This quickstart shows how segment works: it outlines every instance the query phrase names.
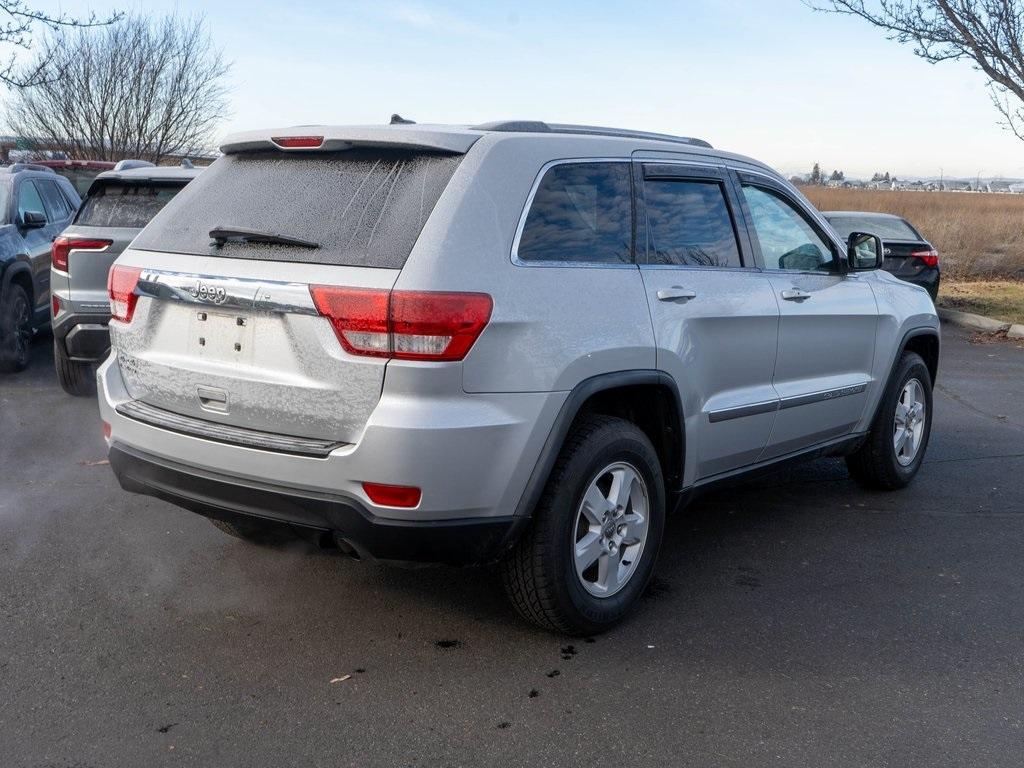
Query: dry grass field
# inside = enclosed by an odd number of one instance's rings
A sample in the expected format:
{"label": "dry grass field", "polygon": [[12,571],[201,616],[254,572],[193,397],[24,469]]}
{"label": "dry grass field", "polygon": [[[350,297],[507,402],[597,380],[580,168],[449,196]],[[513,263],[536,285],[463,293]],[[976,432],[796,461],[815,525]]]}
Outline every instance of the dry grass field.
{"label": "dry grass field", "polygon": [[1002,279],[1024,280],[1024,195],[941,192],[903,192],[813,187],[805,187],[801,190],[821,210],[877,211],[897,214],[907,219],[939,250],[944,278],[961,281]]}

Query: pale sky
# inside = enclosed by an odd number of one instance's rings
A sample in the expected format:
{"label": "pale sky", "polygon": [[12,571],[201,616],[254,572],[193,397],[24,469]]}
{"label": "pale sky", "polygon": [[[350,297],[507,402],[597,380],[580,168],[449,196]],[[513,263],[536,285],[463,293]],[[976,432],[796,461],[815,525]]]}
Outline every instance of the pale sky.
{"label": "pale sky", "polygon": [[596,1],[446,2],[380,0],[368,3],[264,0],[83,2],[34,0],[34,7],[72,11],[125,8],[205,14],[211,33],[233,65],[230,81],[232,106],[222,132],[308,123],[382,123],[395,111],[420,122],[472,123],[508,118],[584,123],[698,136],[719,147],[756,157],[788,174],[808,170],[816,160],[827,172],[840,167],[850,176],[868,176],[876,170],[907,176],[1024,176],[1024,143],[1002,128],[979,73],[964,63],[927,64],[862,21],[812,12],[801,0],[691,0],[621,4]]}

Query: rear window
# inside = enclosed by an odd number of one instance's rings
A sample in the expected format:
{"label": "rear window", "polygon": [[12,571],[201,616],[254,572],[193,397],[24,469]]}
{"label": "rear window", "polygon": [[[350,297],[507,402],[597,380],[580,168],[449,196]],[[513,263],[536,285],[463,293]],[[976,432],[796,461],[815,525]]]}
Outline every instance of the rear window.
{"label": "rear window", "polygon": [[920,236],[904,219],[884,217],[849,217],[838,216],[834,217],[827,217],[828,221],[845,242],[853,231],[870,233],[877,235],[883,239],[902,240],[920,240]]}
{"label": "rear window", "polygon": [[106,227],[142,228],[183,188],[184,184],[150,183],[129,183],[113,182],[101,183],[86,199],[82,206],[76,223],[89,226]]}
{"label": "rear window", "polygon": [[520,260],[546,262],[631,263],[632,201],[629,163],[590,162],[558,164],[552,167],[545,173],[536,191],[519,240],[517,255]]}
{"label": "rear window", "polygon": [[[423,226],[462,158],[457,156],[399,150],[355,149],[336,153],[288,153],[272,151],[231,154],[218,159],[191,184],[188,191],[171,204],[133,241],[136,248],[202,255],[353,266],[402,268]],[[208,232],[217,228],[257,231],[317,243],[316,249],[229,240],[218,248]]]}

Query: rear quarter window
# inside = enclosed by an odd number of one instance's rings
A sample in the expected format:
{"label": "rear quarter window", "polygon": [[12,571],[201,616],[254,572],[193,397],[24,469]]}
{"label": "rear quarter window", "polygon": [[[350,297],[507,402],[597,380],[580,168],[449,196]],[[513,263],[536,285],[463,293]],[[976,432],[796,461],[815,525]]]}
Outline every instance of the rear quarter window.
{"label": "rear quarter window", "polygon": [[102,184],[94,188],[81,207],[76,223],[89,226],[105,227],[142,228],[183,188],[184,184],[168,184],[111,182]]}
{"label": "rear quarter window", "polygon": [[547,169],[536,189],[525,220],[516,251],[518,259],[525,262],[561,262],[623,264],[632,263],[632,190],[629,162],[580,162],[557,164]]}
{"label": "rear quarter window", "polygon": [[[229,154],[217,160],[190,185],[188,190],[158,215],[133,243],[134,248],[223,257],[369,267],[402,268],[426,221],[463,156],[402,150],[355,149],[341,152],[285,153],[277,150]],[[261,243],[229,241],[216,247],[209,233],[216,228],[251,230],[317,243],[318,248],[299,248]]]}

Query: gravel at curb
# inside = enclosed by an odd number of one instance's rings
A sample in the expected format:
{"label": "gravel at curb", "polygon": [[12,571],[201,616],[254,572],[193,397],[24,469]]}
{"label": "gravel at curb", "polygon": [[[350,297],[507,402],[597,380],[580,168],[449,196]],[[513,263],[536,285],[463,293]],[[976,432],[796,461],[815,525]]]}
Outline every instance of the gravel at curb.
{"label": "gravel at curb", "polygon": [[1024,325],[1016,325],[975,314],[943,308],[937,308],[937,312],[941,320],[966,328],[977,331],[990,332],[1001,332],[1006,331],[1010,335],[1009,331],[1013,328],[1024,335]]}

